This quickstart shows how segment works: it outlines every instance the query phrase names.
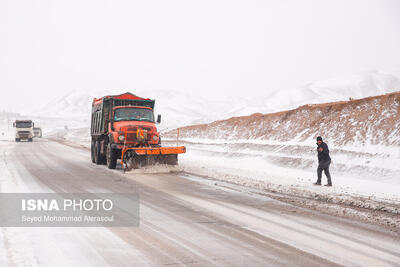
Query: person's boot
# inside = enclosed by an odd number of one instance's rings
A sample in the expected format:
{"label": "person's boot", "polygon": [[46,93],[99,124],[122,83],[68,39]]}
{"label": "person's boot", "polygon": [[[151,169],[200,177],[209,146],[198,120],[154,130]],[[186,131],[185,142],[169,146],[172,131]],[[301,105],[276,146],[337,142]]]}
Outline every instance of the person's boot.
{"label": "person's boot", "polygon": [[331,177],[329,172],[328,170],[327,181],[326,187],[327,186],[332,186],[332,182]]}
{"label": "person's boot", "polygon": [[321,183],[319,182],[316,182],[312,184],[316,185],[321,185]]}

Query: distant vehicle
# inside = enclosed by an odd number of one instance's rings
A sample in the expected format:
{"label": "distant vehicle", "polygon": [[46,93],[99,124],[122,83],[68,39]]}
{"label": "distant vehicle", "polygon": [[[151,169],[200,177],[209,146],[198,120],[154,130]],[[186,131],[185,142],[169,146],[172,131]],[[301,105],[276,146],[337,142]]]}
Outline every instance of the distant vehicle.
{"label": "distant vehicle", "polygon": [[[92,107],[91,130],[91,158],[93,163],[100,164],[106,163],[109,169],[114,169],[119,158],[124,169],[137,168],[144,165],[149,165],[157,163],[161,163],[173,165],[177,164],[178,159],[176,155],[187,152],[184,146],[178,147],[161,147],[161,141],[156,126],[153,111],[155,100],[142,98],[130,93],[126,93],[119,95],[105,96],[101,98],[93,100]],[[157,124],[161,122],[161,115],[158,115]]]}
{"label": "distant vehicle", "polygon": [[40,127],[34,127],[33,130],[34,137],[42,138],[42,131]]}
{"label": "distant vehicle", "polygon": [[14,129],[15,127],[15,141],[18,142],[22,140],[26,140],[30,142],[32,142],[33,138],[33,131],[34,123],[31,121],[33,120],[16,120],[13,124]]}

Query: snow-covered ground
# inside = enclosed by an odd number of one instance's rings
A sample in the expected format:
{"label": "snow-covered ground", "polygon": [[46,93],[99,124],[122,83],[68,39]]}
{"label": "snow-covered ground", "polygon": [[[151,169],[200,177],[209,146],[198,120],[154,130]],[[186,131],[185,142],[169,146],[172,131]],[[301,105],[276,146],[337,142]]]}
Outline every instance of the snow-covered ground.
{"label": "snow-covered ground", "polygon": [[[365,199],[395,203],[400,205],[400,156],[398,151],[373,154],[356,152],[352,148],[336,150],[332,148],[332,158],[331,171],[334,187],[316,186],[312,184],[316,179],[317,160],[315,147],[305,144],[293,146],[274,144],[243,142],[231,142],[211,140],[186,139],[185,141],[181,140],[179,144],[187,146],[187,153],[179,158],[180,166],[184,171],[216,179],[282,193],[323,199],[335,202],[349,202],[348,196],[354,201],[358,197]],[[322,181],[327,181],[324,174]],[[176,141],[170,141],[171,146]],[[356,205],[363,206],[362,202]],[[385,164],[388,160],[391,164]]]}

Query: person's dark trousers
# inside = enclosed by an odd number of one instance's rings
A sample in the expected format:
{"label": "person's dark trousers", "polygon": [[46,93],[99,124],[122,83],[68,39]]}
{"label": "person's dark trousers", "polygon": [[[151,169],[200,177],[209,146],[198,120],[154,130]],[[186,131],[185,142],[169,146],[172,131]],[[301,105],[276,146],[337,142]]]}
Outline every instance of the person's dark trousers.
{"label": "person's dark trousers", "polygon": [[330,173],[329,171],[329,167],[331,163],[331,161],[329,160],[327,161],[323,161],[319,162],[319,165],[317,171],[318,178],[317,183],[321,184],[322,172],[323,171],[324,171],[327,178],[327,182],[330,186],[332,184],[331,179]]}

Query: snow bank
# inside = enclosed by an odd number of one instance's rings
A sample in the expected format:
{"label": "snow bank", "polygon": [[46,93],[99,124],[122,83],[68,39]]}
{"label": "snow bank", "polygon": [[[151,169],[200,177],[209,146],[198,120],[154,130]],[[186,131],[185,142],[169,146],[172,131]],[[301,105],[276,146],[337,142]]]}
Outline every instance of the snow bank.
{"label": "snow bank", "polygon": [[[197,139],[196,143],[185,141],[181,141],[187,148],[187,153],[179,157],[179,166],[186,172],[222,181],[243,185],[268,191],[327,201],[333,203],[345,204],[360,207],[383,210],[394,213],[400,213],[400,171],[399,167],[393,172],[391,177],[384,177],[374,174],[367,174],[370,170],[354,172],[350,174],[340,169],[335,160],[335,152],[332,156],[334,159],[331,170],[334,187],[315,186],[317,162],[315,152],[312,152],[313,156],[295,155],[290,159],[290,155],[273,155],[277,157],[282,157],[283,164],[278,161],[271,161],[270,154],[250,149],[247,145],[241,144],[232,145],[199,143]],[[323,175],[323,183],[327,179]],[[305,159],[308,163],[304,165]]]}

